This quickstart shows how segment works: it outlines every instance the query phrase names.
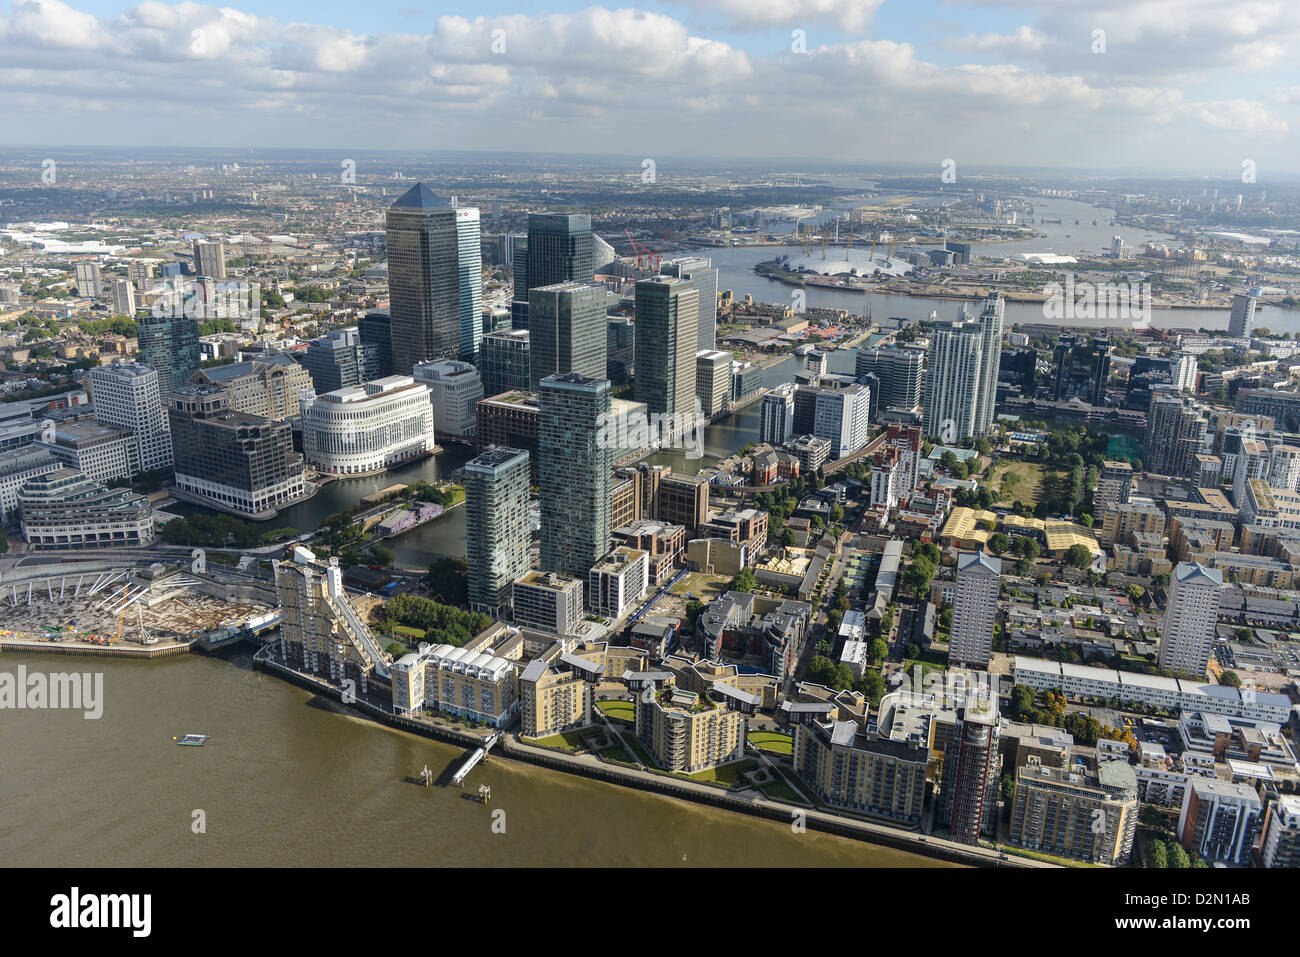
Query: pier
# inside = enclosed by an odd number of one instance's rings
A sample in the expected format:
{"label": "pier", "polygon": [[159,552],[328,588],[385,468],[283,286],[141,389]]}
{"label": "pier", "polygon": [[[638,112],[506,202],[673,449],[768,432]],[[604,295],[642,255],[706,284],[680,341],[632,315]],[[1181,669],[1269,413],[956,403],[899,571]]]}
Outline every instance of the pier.
{"label": "pier", "polygon": [[452,779],[452,783],[458,786],[462,785],[465,778],[471,770],[487,757],[489,751],[503,737],[503,732],[498,731],[472,753],[456,772]]}

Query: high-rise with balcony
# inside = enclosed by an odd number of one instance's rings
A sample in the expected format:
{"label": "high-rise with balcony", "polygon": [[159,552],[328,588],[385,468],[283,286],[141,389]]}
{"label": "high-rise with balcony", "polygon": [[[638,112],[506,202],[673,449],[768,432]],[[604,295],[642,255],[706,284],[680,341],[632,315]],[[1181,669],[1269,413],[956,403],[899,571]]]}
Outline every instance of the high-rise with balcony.
{"label": "high-rise with balcony", "polygon": [[1162,626],[1158,663],[1162,669],[1204,677],[1214,645],[1221,590],[1223,586],[1223,572],[1197,563],[1184,562],[1176,566],[1170,580],[1168,599]]}
{"label": "high-rise with balcony", "polygon": [[394,372],[409,376],[416,364],[425,361],[458,358],[461,352],[462,314],[457,210],[433,193],[426,185],[417,183],[387,210],[386,225],[391,332]]}
{"label": "high-rise with balcony", "polygon": [[1000,727],[997,707],[987,701],[968,697],[964,705],[958,708],[956,720],[945,753],[938,809],[939,822],[949,826],[951,839],[959,843],[976,844],[983,832],[996,828],[996,800],[1000,766],[999,749]]}
{"label": "high-rise with balcony", "polygon": [[635,289],[635,357],[634,400],[646,404],[648,414],[692,414],[695,410],[699,291],[688,279],[666,278],[638,280]]}
{"label": "high-rise with balcony", "polygon": [[611,540],[611,501],[613,447],[601,438],[601,430],[611,412],[611,387],[609,381],[570,373],[546,378],[540,383],[538,448],[541,515],[541,563],[543,570],[563,573],[585,580],[590,569],[609,552]]}
{"label": "high-rise with balcony", "polygon": [[544,286],[534,285],[529,292],[528,356],[530,388],[535,391],[541,380],[553,375],[575,373],[588,378],[605,378],[607,329],[605,304],[606,292],[603,286],[590,283],[568,281]]}
{"label": "high-rise with balcony", "polygon": [[1178,477],[1194,477],[1198,472],[1197,454],[1204,450],[1210,426],[1207,412],[1189,397],[1182,394],[1173,385],[1158,385],[1153,387],[1150,405],[1148,409],[1143,461],[1147,470],[1157,474]]}
{"label": "high-rise with balcony", "polygon": [[759,441],[779,446],[794,436],[794,385],[790,383],[782,383],[763,396],[760,405],[760,422]]}
{"label": "high-rise with balcony", "polygon": [[468,582],[468,598],[472,609],[497,617],[503,617],[511,607],[512,583],[529,571],[531,537],[529,515],[530,470],[528,452],[518,449],[492,447],[464,465]]}
{"label": "high-rise with balcony", "polygon": [[986,434],[992,427],[1001,349],[1001,343],[1005,303],[995,291],[984,301],[978,318],[936,322],[932,328],[927,361],[924,412],[924,431],[946,442],[955,442],[967,437]]}

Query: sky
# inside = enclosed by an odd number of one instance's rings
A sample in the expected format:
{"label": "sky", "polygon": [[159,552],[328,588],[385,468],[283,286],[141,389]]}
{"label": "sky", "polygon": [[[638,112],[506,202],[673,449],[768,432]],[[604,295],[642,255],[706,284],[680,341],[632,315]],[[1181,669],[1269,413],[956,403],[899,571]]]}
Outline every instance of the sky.
{"label": "sky", "polygon": [[379,149],[588,153],[671,157],[804,157],[873,164],[915,164],[919,172],[968,166],[1170,170],[1235,178],[1248,160],[1259,183],[1300,175],[1300,8],[1294,0],[713,0],[661,0],[632,7],[546,0],[374,0],[231,0],[231,6],[109,0],[13,0],[0,8],[0,146],[304,147],[352,152]]}

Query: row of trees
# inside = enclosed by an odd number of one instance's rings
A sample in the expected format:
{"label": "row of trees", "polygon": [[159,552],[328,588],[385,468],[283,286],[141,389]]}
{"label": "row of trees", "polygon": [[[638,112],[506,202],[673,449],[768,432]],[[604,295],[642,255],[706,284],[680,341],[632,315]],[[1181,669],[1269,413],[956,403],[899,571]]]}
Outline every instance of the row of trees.
{"label": "row of trees", "polygon": [[387,599],[381,606],[377,614],[376,624],[381,631],[391,632],[394,626],[399,625],[436,633],[432,638],[439,642],[459,647],[468,642],[471,638],[491,625],[492,619],[485,614],[470,611],[411,594],[400,594]]}

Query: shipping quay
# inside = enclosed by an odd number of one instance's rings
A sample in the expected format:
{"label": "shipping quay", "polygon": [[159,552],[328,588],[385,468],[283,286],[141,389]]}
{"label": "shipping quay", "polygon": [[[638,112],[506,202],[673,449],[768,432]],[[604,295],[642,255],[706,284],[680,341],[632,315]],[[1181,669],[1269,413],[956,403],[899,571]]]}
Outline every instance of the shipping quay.
{"label": "shipping quay", "polygon": [[590,755],[568,754],[526,743],[516,734],[495,730],[473,734],[419,719],[393,714],[384,704],[387,696],[356,688],[345,699],[344,689],[320,677],[293,668],[275,657],[281,641],[267,642],[254,656],[255,667],[272,673],[293,684],[337,702],[354,713],[391,727],[465,748],[468,754],[450,783],[462,783],[470,768],[487,760],[489,749],[515,760],[614,784],[763,818],[789,826],[799,813],[808,828],[959,864],[978,867],[1053,868],[1058,865],[1012,855],[1002,859],[996,851],[906,831],[850,816],[762,797],[733,794],[712,786],[660,773],[610,764]]}

